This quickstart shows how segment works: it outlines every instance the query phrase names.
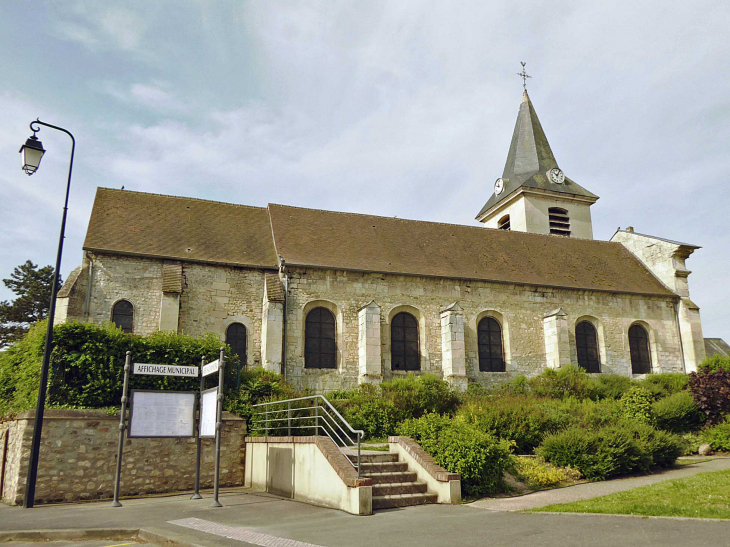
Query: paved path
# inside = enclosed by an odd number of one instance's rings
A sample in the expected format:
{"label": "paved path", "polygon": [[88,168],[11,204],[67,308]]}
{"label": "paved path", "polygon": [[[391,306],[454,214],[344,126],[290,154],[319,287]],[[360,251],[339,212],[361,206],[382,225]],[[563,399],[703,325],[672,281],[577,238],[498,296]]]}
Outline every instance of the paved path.
{"label": "paved path", "polygon": [[221,492],[222,509],[209,508],[210,494],[204,494],[206,499],[191,502],[188,495],[125,500],[123,508],[111,508],[109,502],[45,505],[30,509],[0,505],[0,531],[45,529],[122,528],[143,528],[175,540],[202,546],[281,546],[302,547],[302,543],[327,547],[441,547],[455,545],[459,547],[512,547],[526,545],[534,547],[616,547],[622,545],[648,547],[717,547],[727,545],[730,534],[730,522],[666,519],[648,519],[608,516],[516,513],[512,512],[478,511],[466,506],[430,505],[380,511],[371,516],[359,517],[243,489],[232,489]]}
{"label": "paved path", "polygon": [[537,508],[559,503],[566,503],[593,498],[665,481],[694,475],[698,473],[730,469],[730,457],[718,457],[708,461],[685,465],[681,467],[662,471],[650,475],[583,484],[557,489],[541,491],[517,497],[507,498],[487,498],[468,504],[469,507],[499,511],[519,511]]}

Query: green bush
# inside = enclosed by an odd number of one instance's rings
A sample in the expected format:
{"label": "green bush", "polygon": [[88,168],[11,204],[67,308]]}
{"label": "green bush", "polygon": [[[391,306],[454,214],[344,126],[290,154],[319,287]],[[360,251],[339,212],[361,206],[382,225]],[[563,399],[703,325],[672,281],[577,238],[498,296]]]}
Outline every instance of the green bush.
{"label": "green bush", "polygon": [[705,417],[695,402],[691,394],[685,391],[680,391],[657,401],[652,404],[652,412],[656,420],[656,426],[660,429],[676,433],[681,433],[694,431],[700,429],[704,423]]}
{"label": "green bush", "polygon": [[555,467],[538,457],[516,457],[512,472],[528,484],[531,488],[545,488],[558,486],[563,483],[571,481],[576,481],[581,478],[581,474],[577,469]]}
{"label": "green bush", "polygon": [[700,437],[702,441],[709,444],[713,450],[726,452],[730,452],[730,421],[726,421],[719,424],[708,428],[702,432]]}
{"label": "green bush", "polygon": [[593,376],[593,384],[592,389],[595,399],[601,400],[606,399],[619,400],[632,386],[632,381],[630,377],[613,374],[599,374]]}
{"label": "green bush", "polygon": [[646,455],[631,433],[624,428],[611,426],[593,432],[580,428],[574,428],[546,437],[536,453],[552,464],[561,467],[576,467],[588,480],[604,480],[610,477],[628,473],[637,469],[642,469],[648,464]]}
{"label": "green bush", "polygon": [[[49,378],[47,403],[52,406],[99,408],[120,405],[121,399],[125,353],[131,351],[132,362],[199,365],[202,357],[211,360],[218,358],[221,345],[220,339],[212,334],[199,338],[167,332],[157,332],[145,337],[126,334],[112,324],[101,326],[85,323],[68,323],[55,326]],[[46,322],[40,322],[31,328],[29,333],[0,356],[0,382],[3,386],[0,395],[0,414],[4,415],[29,409],[35,405],[45,336]],[[196,378],[142,375],[130,375],[130,389],[160,389],[186,391],[198,391],[200,379]],[[227,363],[231,365],[226,367],[226,386],[235,386],[236,370],[230,348],[226,346]]]}
{"label": "green bush", "polygon": [[624,418],[644,423],[653,423],[654,419],[652,411],[652,405],[653,397],[651,392],[643,387],[634,386],[624,394],[620,400],[621,409],[621,413]]}
{"label": "green bush", "polygon": [[663,373],[661,374],[649,374],[644,379],[639,381],[637,385],[644,387],[659,395],[657,399],[683,391],[687,389],[689,378],[686,374],[678,373]]}
{"label": "green bush", "polygon": [[716,372],[714,371],[721,370],[730,371],[730,357],[723,357],[719,355],[714,355],[714,356],[706,358],[699,366],[700,369],[705,369],[711,372]]}
{"label": "green bush", "polygon": [[551,400],[522,396],[504,396],[491,398],[469,399],[462,405],[457,413],[459,419],[474,426],[481,431],[492,434],[498,437],[515,443],[517,454],[531,454],[547,434],[555,432],[570,425],[572,418],[567,412],[554,405],[550,405]]}
{"label": "green bush", "polygon": [[448,383],[430,374],[416,376],[411,374],[405,377],[384,382],[377,386],[365,384],[354,390],[337,392],[333,403],[354,428],[364,430],[367,438],[379,438],[394,434],[398,424],[407,419],[420,417],[428,413],[447,414],[454,413],[460,401],[460,397]]}
{"label": "green bush", "polygon": [[539,456],[556,466],[577,468],[589,480],[602,480],[618,475],[672,465],[676,459],[684,451],[684,444],[678,436],[655,429],[649,425],[636,422],[620,422],[614,425],[594,430],[575,427],[547,437],[536,451]]}
{"label": "green bush", "polygon": [[658,430],[649,425],[640,423],[625,424],[626,428],[631,431],[642,449],[647,454],[647,464],[643,470],[648,470],[656,468],[663,468],[672,466],[675,462],[677,458],[685,452],[686,444],[680,436],[665,431]]}
{"label": "green bush", "polygon": [[463,493],[465,497],[475,497],[503,490],[503,474],[513,464],[509,443],[478,430],[469,424],[434,414],[427,414],[420,418],[407,420],[398,427],[398,434],[411,437],[415,440],[433,457],[437,464],[451,472],[460,474]]}
{"label": "green bush", "polygon": [[574,365],[568,365],[555,370],[549,369],[538,376],[527,380],[531,393],[539,397],[549,397],[559,399],[569,397],[574,397],[578,399],[582,399],[589,398],[592,394],[592,388],[589,376],[582,368]]}

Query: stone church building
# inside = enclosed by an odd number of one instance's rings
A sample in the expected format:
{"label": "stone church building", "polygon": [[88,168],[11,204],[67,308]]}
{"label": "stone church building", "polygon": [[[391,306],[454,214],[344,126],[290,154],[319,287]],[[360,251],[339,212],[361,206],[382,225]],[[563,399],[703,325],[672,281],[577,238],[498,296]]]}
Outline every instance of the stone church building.
{"label": "stone church building", "polygon": [[97,192],[84,245],[83,263],[72,272],[59,294],[57,320],[114,322],[126,331],[144,335],[160,329],[198,336],[213,332],[232,345],[243,366],[264,368],[282,373],[296,386],[320,392],[390,379],[412,372],[431,372],[462,389],[471,381],[485,385],[574,363],[593,373],[640,375],[652,372],[690,372],[704,359],[705,349],[698,307],[689,299],[687,259],[697,246],[633,232],[632,228],[617,231],[609,241],[593,240],[590,208],[599,198],[566,176],[557,164],[529,97],[524,92],[504,171],[477,217],[484,227],[437,223],[269,204],[266,208],[103,188]]}

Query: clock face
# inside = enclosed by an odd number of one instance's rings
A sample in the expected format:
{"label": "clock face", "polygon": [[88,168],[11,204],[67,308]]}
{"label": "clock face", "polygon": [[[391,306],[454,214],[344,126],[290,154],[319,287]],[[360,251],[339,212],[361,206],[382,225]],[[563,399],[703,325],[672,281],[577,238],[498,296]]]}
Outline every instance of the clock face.
{"label": "clock face", "polygon": [[558,168],[553,168],[548,172],[548,176],[551,182],[558,184],[563,184],[565,180],[565,176],[563,172]]}
{"label": "clock face", "polygon": [[502,178],[498,178],[495,183],[494,188],[496,196],[497,195],[501,194],[504,188],[504,182]]}

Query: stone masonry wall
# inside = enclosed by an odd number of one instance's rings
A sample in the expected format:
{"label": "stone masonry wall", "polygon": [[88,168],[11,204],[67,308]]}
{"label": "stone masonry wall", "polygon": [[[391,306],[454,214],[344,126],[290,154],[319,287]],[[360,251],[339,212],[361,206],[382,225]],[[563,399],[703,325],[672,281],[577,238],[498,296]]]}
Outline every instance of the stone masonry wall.
{"label": "stone masonry wall", "polygon": [[247,365],[255,367],[261,366],[261,334],[265,271],[190,263],[183,263],[183,290],[180,301],[179,332],[195,336],[200,336],[210,332],[217,334],[224,338],[226,329],[231,323],[238,322],[245,325],[247,332]]}
{"label": "stone masonry wall", "polygon": [[[486,385],[507,380],[519,374],[537,375],[547,367],[543,317],[558,307],[567,313],[572,362],[577,363],[575,344],[575,326],[578,320],[587,319],[597,327],[601,356],[601,371],[630,375],[630,357],[627,332],[630,325],[637,321],[649,329],[654,371],[682,372],[673,299],[578,290],[556,289],[481,282],[290,267],[288,312],[287,379],[297,387],[325,391],[357,385],[359,357],[358,338],[358,310],[373,300],[381,309],[382,379],[402,376],[404,372],[390,370],[390,320],[398,311],[409,311],[418,318],[421,353],[421,371],[442,376],[442,358],[440,312],[455,301],[463,309],[464,320],[467,378]],[[304,369],[304,318],[307,311],[320,304],[332,310],[336,318],[338,353],[336,370]],[[507,373],[491,373],[478,371],[477,322],[486,315],[494,316],[502,326]]]}
{"label": "stone masonry wall", "polygon": [[[178,332],[195,336],[213,333],[224,339],[226,330],[231,323],[238,322],[244,324],[247,330],[247,366],[261,366],[261,348],[262,312],[265,274],[263,270],[258,270],[183,262],[182,269],[182,283],[183,291],[180,296]],[[134,306],[134,334],[146,335],[159,330],[162,295],[162,278],[163,260],[122,256],[107,254],[95,254],[94,259],[93,279],[90,306],[90,320],[98,325],[111,320],[112,306],[120,299],[128,300]],[[79,290],[74,290],[67,302],[69,313],[59,319],[82,320],[86,294],[85,281]]]}
{"label": "stone masonry wall", "polygon": [[[109,416],[102,410],[50,410],[44,416],[36,499],[40,502],[111,498],[113,493],[118,437],[118,417]],[[125,439],[120,490],[122,496],[190,490],[194,487],[196,448],[196,439],[145,438],[141,439]],[[0,442],[5,429],[11,431],[2,500],[11,504],[20,504],[23,500],[34,418],[34,410],[19,415],[15,420],[0,423]],[[244,479],[246,421],[224,412],[222,436],[220,485],[225,486],[242,486]],[[201,476],[201,487],[212,487],[215,454],[214,439],[204,439],[202,443]]]}

